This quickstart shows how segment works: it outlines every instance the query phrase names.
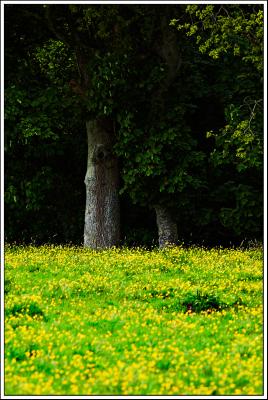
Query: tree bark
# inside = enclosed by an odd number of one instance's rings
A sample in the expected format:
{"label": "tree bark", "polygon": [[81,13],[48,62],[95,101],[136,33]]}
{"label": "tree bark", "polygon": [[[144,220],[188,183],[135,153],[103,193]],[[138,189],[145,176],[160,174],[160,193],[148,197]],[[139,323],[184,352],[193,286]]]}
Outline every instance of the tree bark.
{"label": "tree bark", "polygon": [[162,248],[166,247],[170,245],[174,245],[177,244],[178,238],[177,225],[174,221],[174,219],[171,214],[169,210],[165,207],[161,205],[157,205],[153,208],[155,208],[157,222],[159,241],[159,247]]}
{"label": "tree bark", "polygon": [[[163,15],[160,26],[161,36],[155,43],[154,48],[157,53],[166,64],[166,75],[160,83],[152,98],[149,122],[150,120],[152,125],[160,120],[165,118],[165,109],[168,92],[178,74],[182,61],[176,31],[169,26],[169,22],[171,18],[167,15]],[[163,248],[169,245],[177,244],[178,238],[177,225],[170,210],[164,206],[159,204],[155,206],[157,228],[158,226],[159,247]]]}
{"label": "tree bark", "polygon": [[160,27],[161,35],[155,42],[153,48],[157,55],[165,62],[166,68],[166,75],[159,84],[152,96],[150,115],[149,120],[152,124],[165,116],[165,103],[167,99],[168,91],[172,85],[177,76],[182,63],[182,58],[180,52],[179,44],[177,35],[177,31],[169,26],[169,23],[172,17],[167,15],[163,15],[160,22]]}
{"label": "tree bark", "polygon": [[119,177],[118,162],[112,151],[114,136],[113,132],[109,131],[106,124],[101,120],[93,120],[86,123],[88,142],[88,157],[86,177],[85,176],[86,194],[85,222],[84,231],[84,246],[93,249],[102,249],[114,246],[119,243],[120,235],[120,218],[118,189],[119,183]]}

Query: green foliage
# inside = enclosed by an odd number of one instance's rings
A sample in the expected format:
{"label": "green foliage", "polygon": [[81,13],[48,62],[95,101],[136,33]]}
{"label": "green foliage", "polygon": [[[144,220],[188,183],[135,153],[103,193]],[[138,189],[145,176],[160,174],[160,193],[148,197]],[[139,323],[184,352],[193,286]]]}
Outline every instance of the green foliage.
{"label": "green foliage", "polygon": [[123,99],[124,93],[126,90],[131,72],[131,57],[126,54],[116,54],[108,52],[108,53],[96,56],[90,63],[91,77],[90,88],[88,92],[87,106],[91,115],[95,117],[114,116],[115,113],[118,107],[116,101],[119,96]]}
{"label": "green foliage", "polygon": [[67,46],[62,42],[58,40],[50,39],[40,47],[36,48],[35,57],[40,67],[40,72],[45,76],[52,82],[57,85],[59,91],[66,83],[66,75],[69,76],[75,71],[75,62],[73,54]]}
{"label": "green foliage", "polygon": [[259,191],[253,189],[252,186],[240,184],[236,187],[229,188],[235,197],[235,207],[231,208],[222,208],[220,212],[220,218],[223,225],[228,228],[232,227],[238,235],[244,234],[250,232],[258,232],[258,224],[256,224],[256,219],[261,224],[262,212],[261,208],[262,202],[262,198],[258,192]]}
{"label": "green foliage", "polygon": [[[207,53],[214,59],[221,57],[224,68],[220,80],[225,86],[221,95],[225,104],[225,112],[226,124],[220,131],[207,134],[215,137],[215,148],[212,154],[212,159],[217,165],[222,164],[234,163],[238,171],[241,172],[249,168],[262,168],[263,144],[263,103],[262,94],[263,50],[263,5],[252,6],[248,5],[231,5],[227,7],[222,5],[187,6],[186,11],[192,18],[192,24],[186,23],[177,25],[178,30],[186,30],[186,34],[195,37],[201,53]],[[229,74],[229,70],[237,73],[237,82],[233,81]],[[230,93],[226,92],[230,84],[234,85]],[[178,24],[175,20],[171,24]]]}
{"label": "green foliage", "polygon": [[208,53],[212,58],[217,59],[226,54],[232,54],[240,58],[244,62],[253,64],[258,71],[262,72],[263,68],[263,19],[264,17],[262,5],[224,5],[199,5],[195,4],[186,6],[186,12],[191,18],[191,22],[180,23],[175,19],[171,20],[171,24],[176,26],[180,30],[186,30],[187,36],[195,36],[199,49],[203,53]]}
{"label": "green foliage", "polygon": [[36,92],[29,96],[29,91],[26,89],[21,89],[13,85],[5,91],[5,118],[7,135],[9,135],[9,125],[10,127],[10,132],[15,124],[15,131],[12,129],[12,134],[10,133],[10,139],[8,138],[7,142],[11,147],[12,143],[12,137],[18,135],[20,141],[23,141],[32,136],[41,136],[45,138],[57,137],[56,133],[53,132],[51,128],[52,123],[58,120],[56,105],[56,92],[51,88],[44,89],[41,96],[39,98],[39,87],[38,90],[38,98]]}
{"label": "green foliage", "polygon": [[[122,202],[133,203],[151,209],[159,203],[171,208],[175,219],[179,222],[181,239],[208,243],[212,240],[237,241],[262,237],[263,103],[262,99],[263,27],[263,10],[261,5],[168,5],[164,6],[130,5],[88,5],[75,4],[64,7],[58,5],[29,8],[26,4],[22,9],[14,5],[7,8],[6,40],[5,139],[6,162],[5,197],[7,218],[6,233],[8,240],[57,240],[81,242],[83,221],[84,193],[83,181],[86,163],[85,120],[108,118],[112,121],[116,138],[114,149],[120,164]],[[177,34],[179,63],[171,85],[165,85],[171,68],[160,50],[165,35]],[[129,234],[125,242],[154,241],[155,229],[150,221],[147,227],[126,226],[122,229]],[[72,79],[77,83],[80,93],[73,92],[68,84]],[[126,225],[132,219],[122,215]]]}
{"label": "green foliage", "polygon": [[[262,209],[262,194],[263,142],[263,21],[263,5],[214,5],[190,5],[185,8],[184,20],[174,20],[170,23],[177,27],[179,31],[185,32],[188,37],[194,39],[201,53],[213,59],[218,69],[218,77],[214,84],[214,90],[224,108],[224,122],[219,129],[207,130],[207,137],[211,144],[210,159],[210,164],[214,171],[217,181],[213,180],[214,185],[208,184],[211,189],[210,197],[220,206],[218,217],[221,225],[234,231],[237,235],[257,232],[262,223]],[[209,209],[205,212],[209,220]]]}
{"label": "green foliage", "polygon": [[244,104],[237,106],[233,104],[228,105],[226,112],[226,119],[228,123],[220,132],[215,133],[211,132],[206,135],[209,137],[215,136],[215,148],[211,155],[212,160],[215,165],[227,164],[231,163],[236,166],[239,173],[251,168],[261,169],[263,165],[263,132],[262,109],[263,100],[261,99],[253,101],[247,98],[244,98]]}
{"label": "green foliage", "polygon": [[44,317],[44,313],[36,303],[33,302],[29,304],[14,304],[12,308],[6,310],[6,316],[11,315],[15,316],[19,314],[26,314],[30,316],[31,317],[37,316],[41,316]]}
{"label": "green foliage", "polygon": [[227,304],[226,304],[222,302],[213,294],[203,294],[199,291],[197,289],[196,293],[188,293],[183,300],[181,304],[184,308],[185,312],[192,312],[199,313],[202,311],[207,311],[209,312],[222,310],[227,307]]}
{"label": "green foliage", "polygon": [[[52,38],[41,24],[36,28],[35,37],[27,31],[29,26],[35,26],[35,17],[42,13],[42,8],[32,8],[33,14],[29,14],[27,5],[18,13],[16,7],[10,7],[6,13],[9,23],[5,37],[8,44],[5,49],[7,66],[5,96],[5,212],[6,219],[5,236],[7,241],[28,242],[74,241],[81,243],[81,233],[83,225],[83,190],[79,181],[83,182],[85,163],[78,164],[77,158],[86,158],[85,138],[76,132],[82,131],[85,135],[85,127],[81,123],[83,108],[69,88],[69,79],[74,76],[74,64],[71,51],[60,41]],[[14,33],[12,28],[15,24],[20,40],[11,40]]]}

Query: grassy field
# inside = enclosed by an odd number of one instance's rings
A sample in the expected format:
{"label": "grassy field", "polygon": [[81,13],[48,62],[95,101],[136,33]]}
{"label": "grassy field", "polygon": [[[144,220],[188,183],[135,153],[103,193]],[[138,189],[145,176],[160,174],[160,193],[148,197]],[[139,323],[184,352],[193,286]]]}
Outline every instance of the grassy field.
{"label": "grassy field", "polygon": [[261,395],[263,390],[263,255],[261,249],[246,250],[202,249],[198,248],[184,249],[179,247],[161,251],[115,249],[99,252],[69,247],[6,247],[5,255],[5,395],[14,395],[234,395]]}

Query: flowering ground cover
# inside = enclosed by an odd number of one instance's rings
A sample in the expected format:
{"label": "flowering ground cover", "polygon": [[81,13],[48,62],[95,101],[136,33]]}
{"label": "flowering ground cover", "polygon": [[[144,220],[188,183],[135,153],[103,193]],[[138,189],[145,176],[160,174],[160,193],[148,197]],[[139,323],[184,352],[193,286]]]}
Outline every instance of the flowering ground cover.
{"label": "flowering ground cover", "polygon": [[263,388],[263,254],[261,249],[237,250],[191,248],[187,249],[176,247],[164,250],[126,249],[114,249],[100,252],[72,247],[6,247],[5,252],[5,395],[216,395],[262,395]]}

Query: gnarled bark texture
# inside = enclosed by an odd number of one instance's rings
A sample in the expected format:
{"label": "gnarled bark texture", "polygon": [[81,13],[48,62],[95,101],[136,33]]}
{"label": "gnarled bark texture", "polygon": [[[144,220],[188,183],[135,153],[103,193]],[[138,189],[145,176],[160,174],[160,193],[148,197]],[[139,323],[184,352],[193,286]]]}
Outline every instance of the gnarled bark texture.
{"label": "gnarled bark texture", "polygon": [[157,222],[159,241],[159,248],[163,248],[169,245],[173,245],[177,244],[178,238],[177,225],[174,221],[174,219],[171,214],[169,210],[165,207],[161,205],[157,205],[153,208],[155,208]]}
{"label": "gnarled bark texture", "polygon": [[113,155],[112,150],[114,135],[107,127],[103,120],[93,120],[86,122],[88,142],[88,157],[86,177],[85,176],[86,194],[85,222],[84,231],[84,246],[95,249],[102,249],[111,247],[118,244],[120,237],[120,219],[118,187],[119,179],[118,163],[117,158]]}

